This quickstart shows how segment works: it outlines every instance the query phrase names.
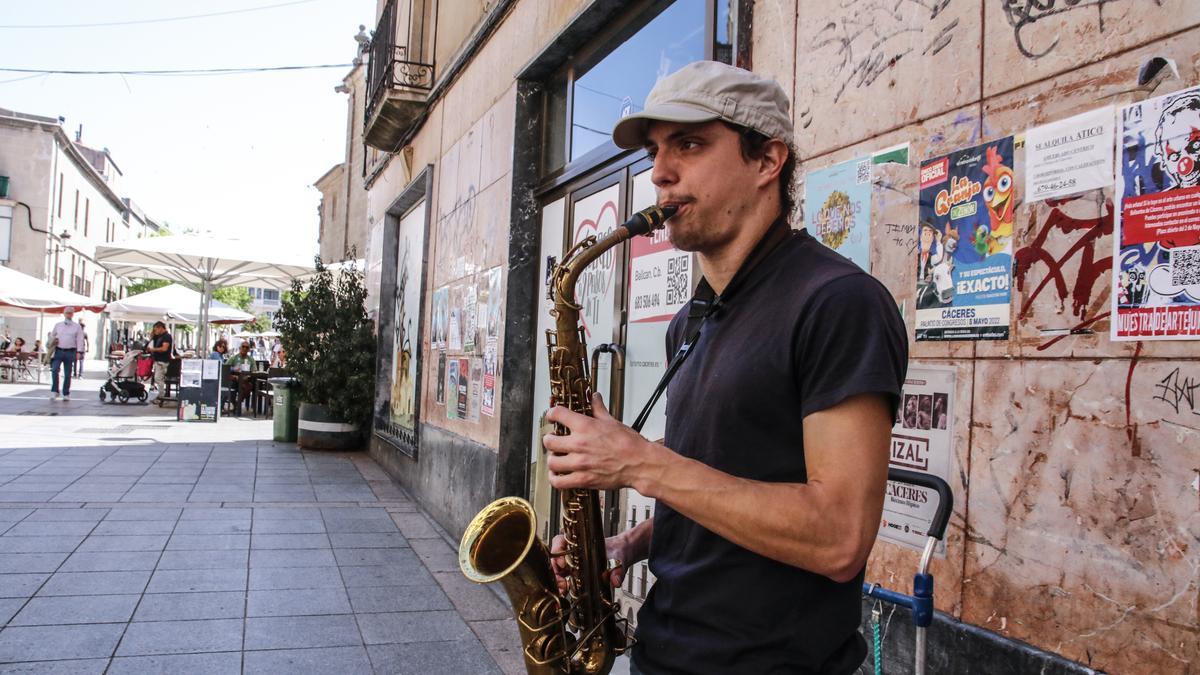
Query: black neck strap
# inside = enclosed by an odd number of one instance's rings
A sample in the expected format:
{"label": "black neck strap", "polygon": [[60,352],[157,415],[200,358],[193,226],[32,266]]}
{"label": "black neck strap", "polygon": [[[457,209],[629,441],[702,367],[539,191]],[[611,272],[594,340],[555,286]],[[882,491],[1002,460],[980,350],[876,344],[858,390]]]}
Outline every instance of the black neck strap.
{"label": "black neck strap", "polygon": [[736,290],[741,287],[754,268],[794,234],[786,219],[781,217],[773,223],[741,265],[725,289],[724,293],[718,296],[703,276],[690,303],[684,331],[685,339],[671,360],[658,385],[632,425],[633,430],[640,432],[655,405],[699,338],[703,326],[706,320],[729,302]]}

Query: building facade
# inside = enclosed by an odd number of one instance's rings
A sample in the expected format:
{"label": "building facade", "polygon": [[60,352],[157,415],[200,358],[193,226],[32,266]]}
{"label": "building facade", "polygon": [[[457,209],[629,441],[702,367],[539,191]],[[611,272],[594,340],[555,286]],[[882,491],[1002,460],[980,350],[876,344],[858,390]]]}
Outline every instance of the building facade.
{"label": "building facade", "polygon": [[[82,128],[74,140],[68,137],[61,120],[0,109],[0,176],[8,177],[8,198],[14,202],[7,257],[2,263],[16,270],[86,296],[105,301],[124,297],[124,280],[113,276],[93,261],[96,245],[142,237],[160,229],[132,202],[120,196],[121,171],[107,149],[97,150],[82,144]],[[87,323],[93,358],[103,354],[109,339],[109,327],[101,316],[83,312],[77,318]],[[22,333],[31,344],[37,331],[37,319],[9,318],[7,322],[14,334]]]}
{"label": "building facade", "polygon": [[[827,228],[827,201],[807,203],[835,165],[854,159],[867,222],[860,262],[891,290],[910,330],[910,386],[941,387],[939,394],[913,394],[917,409],[942,398],[946,421],[935,463],[956,498],[944,549],[933,561],[939,613],[928,639],[936,672],[1191,672],[1200,662],[1200,523],[1197,519],[1199,412],[1190,393],[1200,372],[1198,343],[1175,340],[1111,340],[1115,183],[1046,201],[1019,195],[1009,216],[1013,265],[995,339],[916,340],[927,304],[922,219],[922,163],[994,142],[1016,185],[1025,186],[1026,134],[1035,126],[1095,110],[1126,106],[1200,85],[1200,5],[1184,0],[1154,2],[1003,3],[974,0],[888,3],[719,1],[499,0],[459,3],[450,12],[433,0],[381,0],[365,75],[364,98],[347,134],[363,138],[363,176],[348,161],[343,173],[365,188],[366,265],[381,342],[372,453],[449,533],[458,536],[478,509],[500,495],[527,495],[544,516],[542,535],[552,532],[555,508],[545,486],[539,423],[548,402],[546,272],[576,240],[608,231],[655,198],[644,153],[619,151],[605,137],[616,119],[639,106],[655,80],[696,59],[721,59],[776,78],[792,96],[800,166],[794,227],[815,222]],[[616,249],[588,271],[578,290],[590,348],[612,344],[597,355],[599,387],[630,421],[662,373],[664,319],[684,303],[698,278],[694,259],[655,242]],[[904,591],[920,556],[883,522],[866,578]],[[649,515],[653,504],[628,491],[606,498],[612,527],[629,527]],[[900,668],[910,652],[903,628],[892,626],[889,661]],[[632,607],[654,580],[638,567],[623,592]],[[640,285],[633,269],[669,269],[670,282],[661,289]],[[661,411],[643,432],[661,436]],[[893,464],[914,461],[894,446]],[[657,305],[636,300],[661,290]]]}

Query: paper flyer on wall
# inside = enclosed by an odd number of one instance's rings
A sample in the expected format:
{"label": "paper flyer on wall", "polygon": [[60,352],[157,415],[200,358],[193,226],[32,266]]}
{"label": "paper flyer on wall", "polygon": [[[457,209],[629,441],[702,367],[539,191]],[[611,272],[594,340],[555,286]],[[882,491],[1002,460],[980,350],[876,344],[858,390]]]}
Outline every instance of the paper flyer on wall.
{"label": "paper flyer on wall", "polygon": [[1119,113],[1121,165],[1115,190],[1121,201],[1115,222],[1111,336],[1113,340],[1200,339],[1200,87],[1195,87],[1127,106]]}
{"label": "paper flyer on wall", "polygon": [[917,259],[916,340],[1006,340],[1009,336],[1013,224],[1016,196],[1013,168],[1013,140],[1011,136],[926,161],[921,164]]}
{"label": "paper flyer on wall", "polygon": [[447,349],[451,351],[462,351],[462,332],[463,322],[462,299],[462,286],[453,286],[448,289]]}
{"label": "paper flyer on wall", "polygon": [[489,301],[488,302],[486,317],[486,336],[488,340],[497,339],[501,327],[504,302],[501,289],[502,277],[502,269],[498,266],[489,270],[486,275]]}
{"label": "paper flyer on wall", "polygon": [[862,157],[809,172],[805,175],[805,225],[812,236],[869,272],[870,266],[870,253],[871,157]]}
{"label": "paper flyer on wall", "polygon": [[475,284],[471,283],[462,287],[462,349],[466,352],[474,352],[476,347],[477,319],[478,306],[477,301],[477,290]]}
{"label": "paper flyer on wall", "polygon": [[1106,107],[1030,129],[1025,134],[1025,172],[1024,197],[1028,202],[1065,196],[1109,186],[1113,175],[1113,145],[1116,118],[1112,107]]}
{"label": "paper flyer on wall", "polygon": [[[890,466],[935,475],[949,482],[951,477],[954,422],[954,397],[956,370],[953,366],[909,366],[901,399],[901,416],[892,429]],[[888,481],[879,538],[922,551],[926,541],[928,529],[937,508],[938,495],[936,491],[916,486]],[[938,554],[945,555],[944,539],[938,546]]]}
{"label": "paper flyer on wall", "polygon": [[432,306],[431,313],[432,323],[430,340],[432,349],[447,349],[448,310],[449,288],[444,286],[434,290],[432,297]]}
{"label": "paper flyer on wall", "polygon": [[458,358],[457,362],[456,415],[457,419],[466,420],[468,416],[469,400],[470,359],[466,358]]}
{"label": "paper flyer on wall", "polygon": [[446,407],[447,419],[453,420],[457,418],[458,400],[459,369],[460,365],[459,359],[455,358],[451,358],[448,362],[448,366],[446,376],[446,390],[447,402]]}
{"label": "paper flyer on wall", "polygon": [[481,410],[481,397],[483,377],[483,363],[481,358],[474,357],[470,359],[470,380],[468,400],[467,421],[479,422]]}
{"label": "paper flyer on wall", "polygon": [[497,339],[489,336],[484,352],[481,409],[482,414],[490,417],[495,415],[495,381],[497,369]]}
{"label": "paper flyer on wall", "polygon": [[445,403],[447,375],[447,356],[445,351],[439,351],[438,355],[437,370],[436,401],[439,405]]}

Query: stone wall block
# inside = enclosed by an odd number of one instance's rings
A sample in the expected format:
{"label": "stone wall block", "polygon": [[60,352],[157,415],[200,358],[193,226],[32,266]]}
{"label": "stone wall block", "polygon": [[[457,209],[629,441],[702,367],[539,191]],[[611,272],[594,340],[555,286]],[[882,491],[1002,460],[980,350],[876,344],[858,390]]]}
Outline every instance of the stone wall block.
{"label": "stone wall block", "polygon": [[1156,0],[1145,2],[1134,0],[1105,1],[1093,0],[1013,0],[1005,2],[984,2],[984,95],[991,96],[1056,74],[1074,70],[1112,55],[1200,24],[1200,4],[1192,0]]}
{"label": "stone wall block", "polygon": [[980,91],[981,0],[948,0],[934,3],[898,2],[891,0],[815,0],[800,4],[797,17],[795,111],[800,156],[805,158],[856,142],[908,123],[926,119],[978,100]]}
{"label": "stone wall block", "polygon": [[1130,364],[1126,359],[1093,361],[991,360],[977,362],[974,420],[962,620],[1023,640],[1110,672],[1142,672],[1152,662],[1156,672],[1186,672],[1180,660],[1197,659],[1197,571],[1200,567],[1200,526],[1195,519],[1195,453],[1183,449],[1200,447],[1200,416],[1183,412],[1166,416],[1153,400],[1154,383],[1175,367],[1200,378],[1200,367],[1195,361]]}
{"label": "stone wall block", "polygon": [[[796,5],[775,0],[760,0],[754,3],[751,32],[751,52],[754,72],[775,79],[788,92],[795,92],[794,66],[796,39]],[[794,103],[791,111],[795,120],[797,107]]]}

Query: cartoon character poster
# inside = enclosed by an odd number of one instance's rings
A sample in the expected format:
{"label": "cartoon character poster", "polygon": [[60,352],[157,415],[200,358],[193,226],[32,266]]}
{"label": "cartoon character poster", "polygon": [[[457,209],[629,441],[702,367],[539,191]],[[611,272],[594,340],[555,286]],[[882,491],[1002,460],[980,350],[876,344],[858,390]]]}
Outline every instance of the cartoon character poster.
{"label": "cartoon character poster", "polygon": [[920,194],[917,257],[916,340],[1006,340],[1009,336],[1013,229],[1016,197],[1013,163],[1013,140],[1011,136],[922,162],[920,173]]}
{"label": "cartoon character poster", "polygon": [[869,237],[871,190],[871,158],[864,157],[806,173],[805,179],[805,225],[813,237],[857,264],[866,271],[870,271],[869,250]]}
{"label": "cartoon character poster", "polygon": [[1200,339],[1200,86],[1123,107],[1119,120],[1121,140],[1116,192],[1121,200],[1115,227],[1111,336],[1113,340],[1178,339]]}

